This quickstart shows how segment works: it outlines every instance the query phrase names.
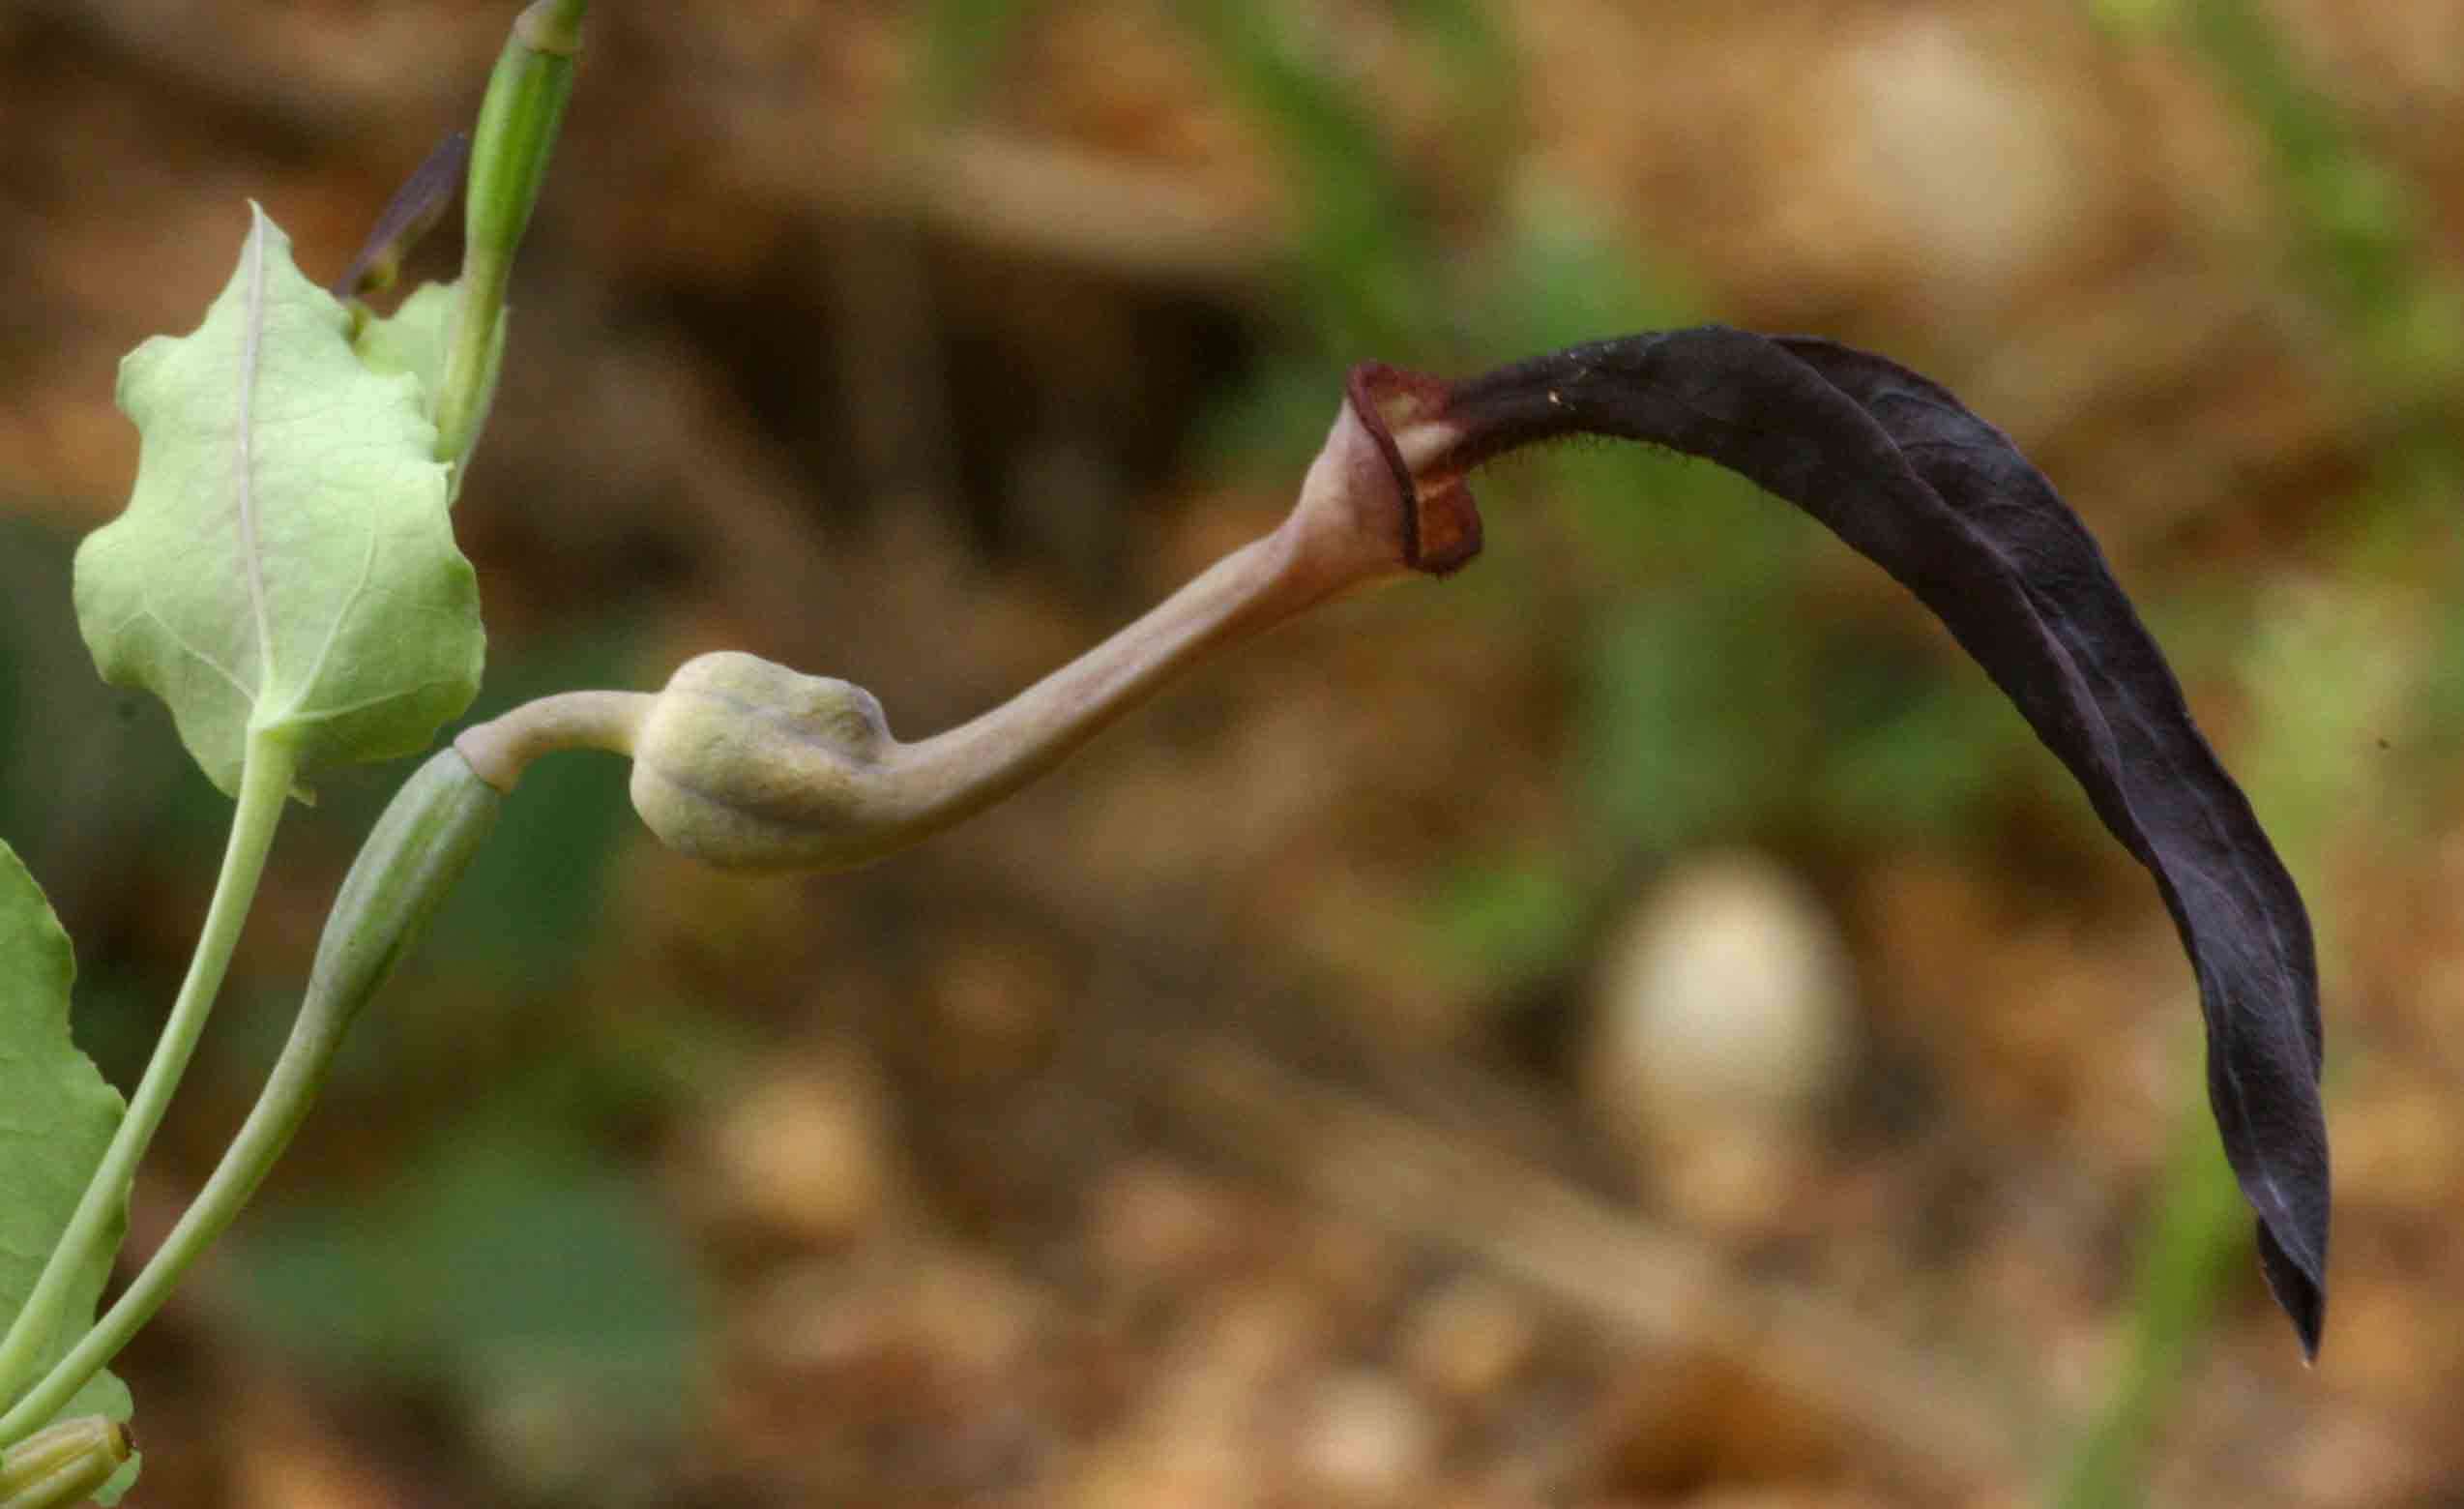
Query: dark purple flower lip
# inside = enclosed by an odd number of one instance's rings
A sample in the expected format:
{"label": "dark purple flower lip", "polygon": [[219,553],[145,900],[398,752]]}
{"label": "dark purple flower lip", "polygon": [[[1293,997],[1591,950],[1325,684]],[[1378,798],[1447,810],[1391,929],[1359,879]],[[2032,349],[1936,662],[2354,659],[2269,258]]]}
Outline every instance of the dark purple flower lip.
{"label": "dark purple flower lip", "polygon": [[1707,326],[1584,344],[1452,383],[1371,364],[1352,370],[1347,394],[1401,488],[1405,565],[1443,576],[1478,552],[1481,523],[1464,476],[1482,461],[1525,445],[1579,433],[1653,443],[1730,468],[1811,515],[1916,594],[1985,670],[2083,786],[2106,828],[2152,873],[2198,980],[2208,1038],[2209,1096],[2230,1163],[2256,1218],[2264,1276],[2312,1356],[2323,1327],[2330,1198],[2328,1141],[2318,1083],[2323,1050],[2314,949],[2303,902],[2248,804],[2192,720],[2179,683],[2080,519],[2009,439],[1937,384],[1883,358],[1828,341]]}

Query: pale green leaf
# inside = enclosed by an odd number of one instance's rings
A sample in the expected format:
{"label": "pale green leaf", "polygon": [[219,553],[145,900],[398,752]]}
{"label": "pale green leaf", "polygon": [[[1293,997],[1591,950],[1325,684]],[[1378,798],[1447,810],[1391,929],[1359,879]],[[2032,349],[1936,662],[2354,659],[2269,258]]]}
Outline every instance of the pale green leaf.
{"label": "pale green leaf", "polygon": [[388,758],[421,749],[476,693],[484,646],[474,576],[450,534],[446,466],[432,458],[435,436],[421,380],[413,371],[375,372],[353,351],[345,309],[297,271],[284,234],[255,208],[237,271],[192,336],[149,340],[122,363],[118,399],[142,435],[137,480],[126,513],[83,542],[75,565],[80,625],[105,681],[151,690],[167,702],[189,752],[225,793],[235,793],[246,738],[255,729],[294,741],[303,776],[338,764]]}
{"label": "pale green leaf", "polygon": [[[459,298],[459,283],[425,282],[401,301],[392,316],[367,318],[353,344],[364,364],[379,374],[408,372],[422,383],[424,411],[433,416]],[[510,318],[500,314],[485,370],[472,437],[474,447],[492,404]],[[456,498],[467,468],[456,466],[452,477],[452,492]]]}
{"label": "pale green leaf", "polygon": [[362,362],[378,374],[408,372],[418,379],[430,407],[441,376],[457,297],[456,283],[425,282],[400,302],[392,315],[367,317],[354,343]]}
{"label": "pale green leaf", "polygon": [[[0,843],[0,1329],[5,1329],[32,1290],[121,1119],[123,1102],[71,1039],[69,1002],[74,963],[69,939],[32,875],[6,843]],[[45,1342],[39,1353],[40,1369],[47,1371],[80,1337],[90,1322],[125,1228],[124,1203],[90,1259],[73,1277],[69,1292],[70,1324]],[[55,1418],[100,1413],[124,1423],[131,1416],[131,1397],[119,1378],[100,1374]]]}

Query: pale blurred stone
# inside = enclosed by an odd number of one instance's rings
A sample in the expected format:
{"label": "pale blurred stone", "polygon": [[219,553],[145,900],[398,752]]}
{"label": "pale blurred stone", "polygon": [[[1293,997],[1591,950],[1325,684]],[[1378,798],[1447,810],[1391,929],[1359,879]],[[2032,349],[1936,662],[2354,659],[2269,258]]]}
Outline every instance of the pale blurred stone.
{"label": "pale blurred stone", "polygon": [[725,1228],[821,1246],[840,1244],[863,1232],[881,1212],[892,1181],[885,1107],[869,1073],[849,1055],[833,1055],[785,1067],[747,1087],[720,1114],[710,1134],[704,1160],[712,1183],[702,1194],[714,1217]]}
{"label": "pale blurred stone", "polygon": [[1056,1500],[1071,1509],[1150,1509],[1162,1505],[1189,1505],[1196,1509],[1241,1509],[1266,1501],[1252,1472],[1238,1452],[1217,1445],[1197,1449],[1177,1443],[1133,1440],[1108,1443],[1080,1465],[1068,1490]]}
{"label": "pale blurred stone", "polygon": [[735,1346],[747,1361],[763,1370],[806,1379],[848,1377],[863,1372],[903,1342],[897,1317],[875,1290],[856,1281],[838,1259],[793,1266],[769,1279],[752,1297],[743,1302],[734,1320]]}
{"label": "pale blurred stone", "polygon": [[1682,1500],[1687,1509],[1886,1509],[1886,1500],[1862,1492],[1815,1486],[1775,1486],[1716,1490]]}
{"label": "pale blurred stone", "polygon": [[1816,1117],[1849,1070],[1855,1030],[1851,965],[1834,925],[1821,904],[1784,871],[1757,856],[1737,853],[1687,860],[1656,887],[1609,942],[1597,977],[1584,1083],[1593,1115],[1633,1159],[1642,1177],[1688,1219],[1719,1230],[1748,1231],[1770,1223],[1790,1202],[1798,1176],[1818,1154],[1811,1140]]}
{"label": "pale blurred stone", "polygon": [[1293,1284],[1255,1284],[1218,1294],[1206,1313],[1193,1318],[1148,1378],[1131,1418],[1080,1464],[1061,1502],[1097,1509],[1144,1509],[1147,1505],[1238,1506],[1269,1502],[1270,1471],[1261,1451],[1273,1423],[1283,1416],[1299,1381],[1316,1372],[1326,1321],[1321,1308]]}
{"label": "pale blurred stone", "polygon": [[1828,135],[1834,183],[1863,200],[1877,253],[1923,259],[1935,299],[1955,299],[1981,313],[2014,282],[2058,257],[2084,224],[2097,224],[2109,211],[2097,179],[2082,169],[2080,137],[2047,85],[2015,60],[2002,56],[1953,12],[1912,12],[1868,33],[1863,44],[1837,54],[1834,131]]}
{"label": "pale blurred stone", "polygon": [[1288,1251],[1298,1277],[1321,1298],[1338,1321],[1382,1312],[1402,1284],[1401,1256],[1388,1237],[1347,1220],[1329,1216],[1296,1220]]}
{"label": "pale blurred stone", "polygon": [[1108,1173],[1091,1197],[1090,1246],[1098,1269],[1106,1280],[1137,1286],[1185,1283],[1222,1266],[1245,1247],[1250,1227],[1241,1202],[1220,1188],[1159,1159],[1128,1161]]}
{"label": "pale blurred stone", "polygon": [[2332,1415],[2323,1414],[2305,1426],[2289,1449],[2281,1479],[2302,1503],[2325,1509],[2364,1509],[2368,1506],[2439,1501],[2446,1477],[2438,1464],[2440,1453],[2397,1421],[2351,1413]]}
{"label": "pale blurred stone", "polygon": [[1011,1080],[1034,1067],[1050,1042],[1068,997],[1062,967],[1050,951],[1023,930],[978,930],[968,936],[948,941],[934,959],[924,998],[932,1031],[931,1070],[936,1076],[962,1082],[995,1082]]}
{"label": "pale blurred stone", "polygon": [[1493,1395],[1522,1372],[1539,1346],[1539,1326],[1529,1308],[1502,1286],[1478,1278],[1464,1278],[1444,1286],[1417,1305],[1406,1321],[1398,1346],[1402,1364],[1414,1381],[1450,1401],[1468,1405]]}
{"label": "pale blurred stone", "polygon": [[743,1373],[836,1408],[849,1400],[886,1415],[934,1419],[946,1431],[957,1416],[994,1436],[1004,1430],[999,1411],[983,1405],[1013,1395],[1057,1307],[1051,1295],[990,1256],[890,1240],[872,1243],[859,1258],[811,1259],[783,1269],[745,1299],[731,1327],[729,1352]]}
{"label": "pale blurred stone", "polygon": [[[238,1448],[230,1452],[222,1490],[233,1503],[295,1505],[299,1509],[396,1509],[412,1501],[400,1486],[390,1482],[378,1465],[355,1452],[334,1420],[321,1416],[310,1400],[286,1385],[244,1383],[226,1377],[220,1381],[225,1426]],[[128,1502],[147,1502],[162,1489],[162,1478],[182,1473],[178,1460],[148,1459],[140,1487]]]}
{"label": "pale blurred stone", "polygon": [[1306,1501],[1348,1509],[1381,1509],[1419,1502],[1434,1472],[1438,1451],[1437,1430],[1424,1406],[1405,1388],[1381,1374],[1361,1369],[1320,1381],[1305,1402],[1295,1443],[1295,1467]]}
{"label": "pale blurred stone", "polygon": [[1047,1306],[1042,1293],[992,1260],[953,1254],[925,1262],[912,1275],[903,1299],[914,1333],[936,1364],[955,1376],[995,1381],[1028,1353]]}

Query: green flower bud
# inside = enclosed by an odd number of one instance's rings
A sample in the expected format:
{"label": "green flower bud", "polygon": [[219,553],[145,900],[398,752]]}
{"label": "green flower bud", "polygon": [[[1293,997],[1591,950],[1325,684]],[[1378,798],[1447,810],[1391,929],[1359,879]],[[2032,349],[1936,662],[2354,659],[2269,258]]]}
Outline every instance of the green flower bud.
{"label": "green flower bud", "polygon": [[702,655],[682,666],[651,705],[634,736],[631,798],[643,820],[669,846],[721,868],[758,871],[846,867],[870,861],[901,845],[908,827],[881,778],[898,748],[872,695],[844,681],[806,675],[748,654],[730,651]]}
{"label": "green flower bud", "polygon": [[401,957],[412,948],[492,828],[502,805],[502,795],[475,773],[463,754],[450,745],[433,755],[403,784],[365,842],[336,899],[313,963],[302,1017],[278,1076],[305,1052],[299,1067],[320,1080],[341,1033],[377,991]]}
{"label": "green flower bud", "polygon": [[464,194],[465,241],[457,308],[435,399],[436,456],[455,467],[455,488],[492,403],[502,348],[505,303],[513,261],[531,218],[572,90],[586,0],[539,0],[519,15],[492,74],[474,133]]}
{"label": "green flower bud", "polygon": [[539,0],[517,17],[484,95],[469,164],[466,202],[466,248],[471,252],[511,260],[529,222],[572,87],[582,6],[574,0]]}
{"label": "green flower bud", "polygon": [[102,1489],[131,1459],[133,1445],[125,1427],[98,1415],[75,1418],[51,1426],[0,1454],[0,1509],[52,1509],[80,1502]]}

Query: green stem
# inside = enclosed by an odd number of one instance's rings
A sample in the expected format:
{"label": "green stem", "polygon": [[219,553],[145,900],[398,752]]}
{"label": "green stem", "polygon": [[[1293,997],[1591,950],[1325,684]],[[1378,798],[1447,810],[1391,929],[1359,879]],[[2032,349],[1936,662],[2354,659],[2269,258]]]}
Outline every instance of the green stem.
{"label": "green stem", "polygon": [[474,250],[466,255],[460,276],[458,301],[438,398],[436,458],[454,466],[457,478],[475,445],[488,406],[510,268],[510,258]]}
{"label": "green stem", "polygon": [[437,399],[437,458],[460,470],[479,438],[494,385],[507,290],[513,263],[535,205],[571,92],[586,0],[539,0],[518,16],[489,81],[475,133],[465,196],[465,255],[458,301]]}
{"label": "green stem", "polygon": [[518,706],[489,722],[464,729],[454,744],[479,777],[500,792],[510,792],[529,763],[544,754],[575,749],[594,749],[631,756],[640,725],[657,700],[652,695],[607,691],[578,691],[548,695]]}
{"label": "green stem", "polygon": [[180,1222],[107,1313],[0,1422],[0,1440],[55,1413],[153,1317],[185,1273],[247,1204],[309,1111],[349,1027],[426,925],[492,826],[502,798],[449,746],[406,781],[369,836],[335,900],[295,1026],[260,1098],[209,1179]]}
{"label": "green stem", "polygon": [[[194,1051],[251,902],[298,765],[294,743],[284,734],[256,730],[247,738],[234,820],[214,894],[188,972],[150,1062],[110,1144],[91,1177],[83,1198],[0,1347],[0,1399],[15,1399],[63,1321],[73,1282],[93,1262],[112,1228],[125,1217],[125,1203],[132,1176]],[[0,1418],[0,1445],[12,1444],[49,1422],[29,1394]]]}

